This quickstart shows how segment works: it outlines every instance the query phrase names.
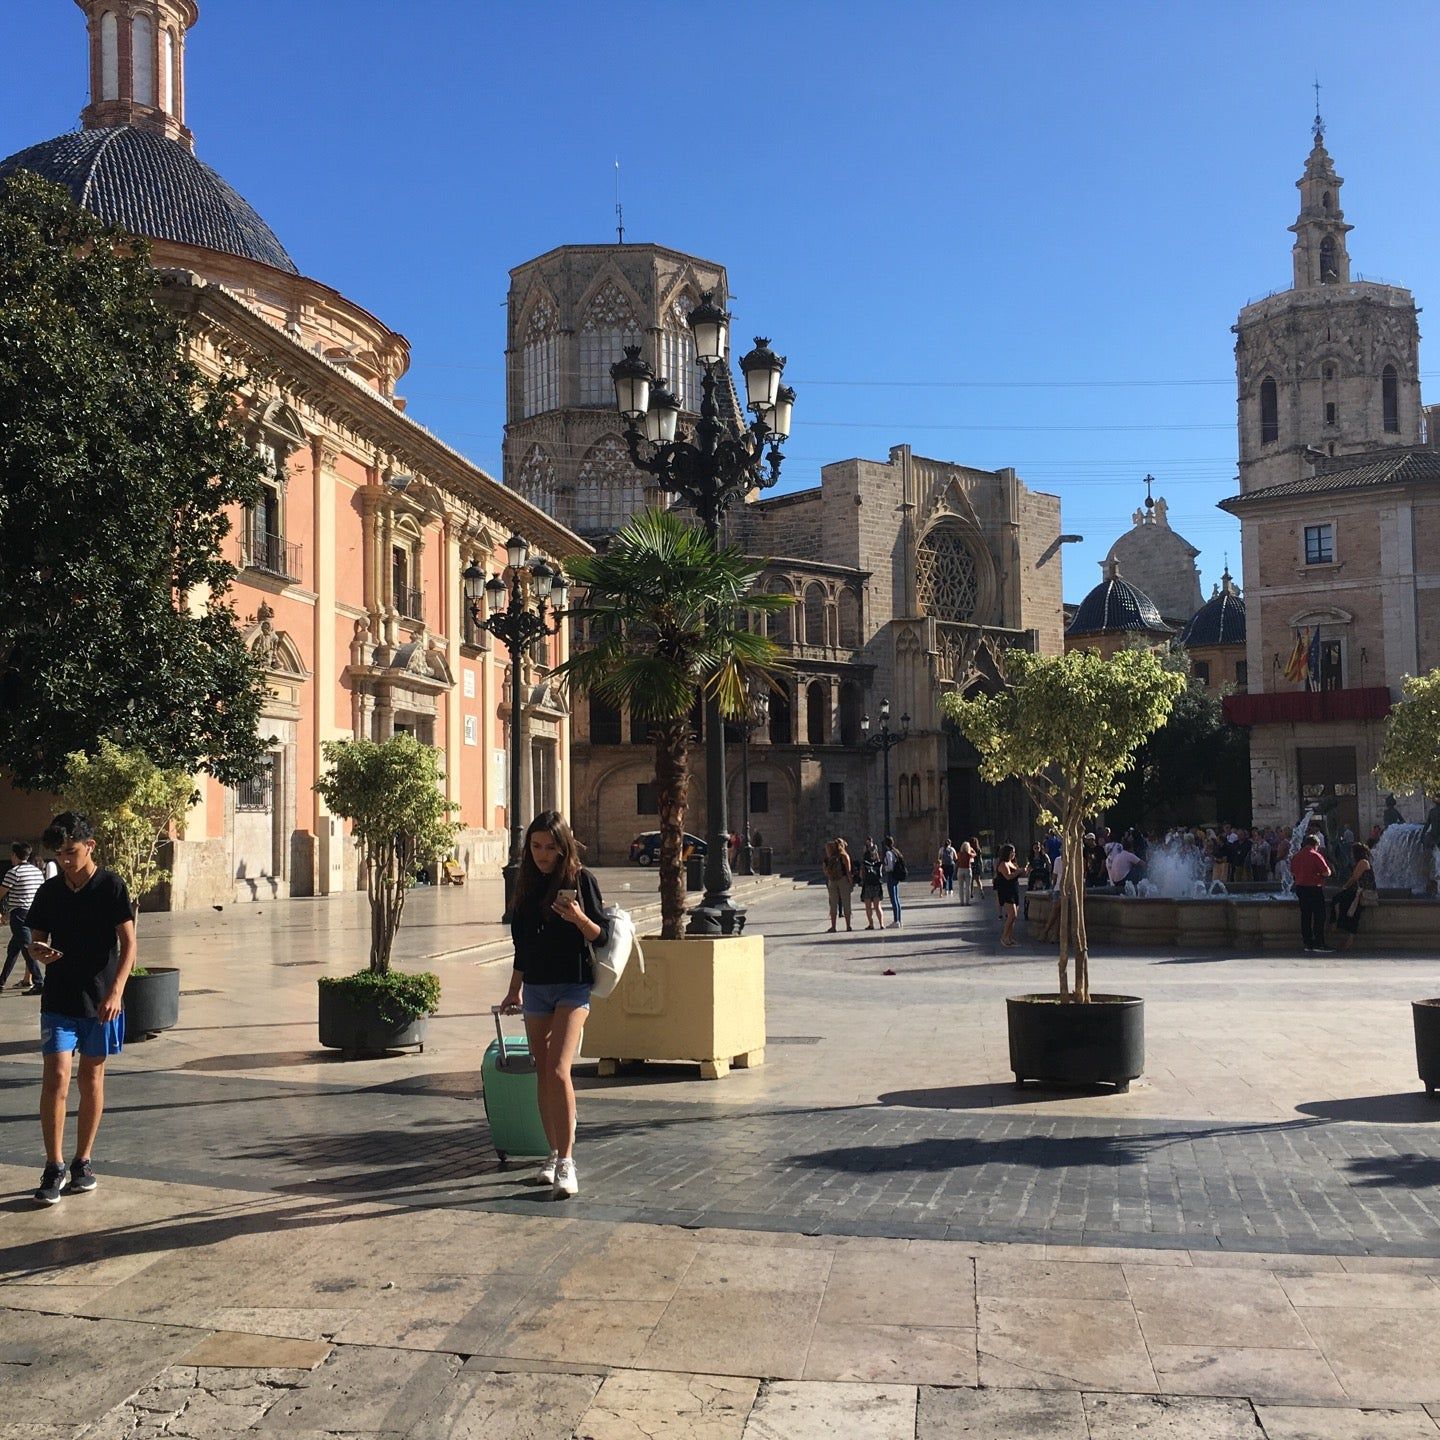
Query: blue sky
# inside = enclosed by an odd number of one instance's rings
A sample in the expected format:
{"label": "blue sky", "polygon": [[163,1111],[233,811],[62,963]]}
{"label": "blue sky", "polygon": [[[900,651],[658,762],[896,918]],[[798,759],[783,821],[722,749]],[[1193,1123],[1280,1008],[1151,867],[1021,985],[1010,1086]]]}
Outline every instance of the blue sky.
{"label": "blue sky", "polygon": [[[1227,551],[1236,566],[1239,532],[1214,504],[1234,488],[1233,323],[1245,301],[1290,283],[1289,250],[1317,71],[1358,272],[1409,286],[1422,307],[1438,293],[1437,188],[1429,181],[1440,100],[1433,78],[1440,9],[1428,3],[941,3],[598,4],[455,0],[205,0],[188,49],[187,104],[198,152],[261,210],[303,271],[333,285],[410,337],[415,364],[402,386],[411,413],[499,477],[507,270],[557,244],[613,238],[614,159],[621,158],[627,237],[695,252],[728,266],[738,338],[771,335],[800,394],[783,489],[816,483],[821,464],[909,442],[918,453],[985,467],[1015,465],[1030,485],[1061,494],[1065,528],[1086,538],[1065,551],[1066,598],[1083,596],[1154,473],[1174,525],[1198,546],[1207,594]],[[84,19],[71,0],[10,0],[0,35],[0,156],[72,127],[86,97]]]}

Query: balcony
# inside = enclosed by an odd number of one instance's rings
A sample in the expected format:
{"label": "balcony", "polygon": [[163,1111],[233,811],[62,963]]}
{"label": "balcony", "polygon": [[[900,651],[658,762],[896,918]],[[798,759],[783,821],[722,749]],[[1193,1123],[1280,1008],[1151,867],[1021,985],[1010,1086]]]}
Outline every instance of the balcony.
{"label": "balcony", "polygon": [[300,577],[301,553],[302,548],[299,544],[286,541],[280,536],[262,531],[245,531],[242,536],[242,567],[290,581],[298,581]]}
{"label": "balcony", "polygon": [[418,622],[424,622],[424,598],[422,589],[396,586],[394,600],[395,609],[402,618]]}
{"label": "balcony", "polygon": [[1234,694],[1224,697],[1222,704],[1226,721],[1237,726],[1249,727],[1286,723],[1333,723],[1383,720],[1390,712],[1392,701],[1388,688],[1382,686],[1332,690],[1255,694]]}

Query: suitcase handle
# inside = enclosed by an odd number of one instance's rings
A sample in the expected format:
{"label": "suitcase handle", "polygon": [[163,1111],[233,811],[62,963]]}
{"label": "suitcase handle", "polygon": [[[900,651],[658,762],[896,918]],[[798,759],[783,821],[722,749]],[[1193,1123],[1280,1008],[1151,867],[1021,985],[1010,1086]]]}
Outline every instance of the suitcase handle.
{"label": "suitcase handle", "polygon": [[501,1068],[508,1068],[509,1060],[506,1048],[506,1041],[502,1025],[502,1006],[492,1006],[492,1013],[495,1023],[499,1053],[499,1064]]}

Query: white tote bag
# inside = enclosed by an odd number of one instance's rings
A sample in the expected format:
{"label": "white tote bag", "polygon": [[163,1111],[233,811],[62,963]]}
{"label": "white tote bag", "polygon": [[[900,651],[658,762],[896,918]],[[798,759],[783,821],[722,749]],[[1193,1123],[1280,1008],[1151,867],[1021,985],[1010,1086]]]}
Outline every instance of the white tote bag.
{"label": "white tote bag", "polygon": [[609,922],[609,936],[607,944],[590,946],[594,977],[592,999],[605,999],[616,989],[629,961],[633,958],[644,973],[643,954],[632,917],[627,911],[613,905],[605,905],[602,910]]}

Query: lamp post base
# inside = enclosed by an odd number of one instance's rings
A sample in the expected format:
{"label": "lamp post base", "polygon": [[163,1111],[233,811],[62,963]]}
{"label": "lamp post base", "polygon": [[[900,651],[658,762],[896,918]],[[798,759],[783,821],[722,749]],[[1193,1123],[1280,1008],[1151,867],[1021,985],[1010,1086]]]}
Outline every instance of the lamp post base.
{"label": "lamp post base", "polygon": [[747,916],[745,907],[736,904],[728,893],[721,896],[706,895],[699,904],[690,911],[686,934],[697,937],[738,936],[743,932]]}

